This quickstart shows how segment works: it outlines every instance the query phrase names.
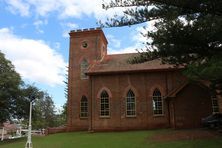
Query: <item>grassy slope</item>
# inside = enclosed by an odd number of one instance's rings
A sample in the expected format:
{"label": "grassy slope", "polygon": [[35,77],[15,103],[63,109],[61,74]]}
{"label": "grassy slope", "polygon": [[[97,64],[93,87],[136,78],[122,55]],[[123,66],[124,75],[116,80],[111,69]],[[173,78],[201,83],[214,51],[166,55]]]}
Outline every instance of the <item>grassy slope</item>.
{"label": "grassy slope", "polygon": [[[154,134],[158,132],[169,132],[165,130],[153,130],[151,131],[142,131],[110,133],[90,133],[84,132],[66,133],[50,135],[45,137],[33,137],[33,147],[36,148],[149,148],[182,148],[180,147],[187,148],[222,148],[222,137],[214,139],[208,140],[175,141],[176,142],[155,142],[149,141],[149,137]],[[0,148],[24,148],[26,139],[21,139],[13,142],[7,143],[9,142],[0,143]]]}

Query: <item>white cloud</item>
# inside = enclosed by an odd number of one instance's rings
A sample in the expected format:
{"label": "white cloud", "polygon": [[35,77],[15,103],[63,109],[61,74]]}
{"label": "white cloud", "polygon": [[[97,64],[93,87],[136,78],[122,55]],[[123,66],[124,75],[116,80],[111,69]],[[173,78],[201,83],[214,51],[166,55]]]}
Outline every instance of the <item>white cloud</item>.
{"label": "white cloud", "polygon": [[[61,19],[77,17],[77,18],[82,16],[85,15],[89,16],[93,15],[95,18],[104,20],[107,16],[112,16],[115,14],[121,14],[124,8],[119,8],[106,10],[102,9],[103,0],[93,0],[95,1],[89,0],[5,0],[5,3],[9,5],[8,6],[9,10],[13,13],[18,13],[22,16],[27,16],[30,14],[34,14],[38,16],[45,17],[46,17],[51,13],[57,12],[59,18]],[[107,1],[111,1],[109,0],[104,0]]]}
{"label": "white cloud", "polygon": [[[132,40],[134,44],[128,47],[123,47],[122,49],[121,45],[121,41],[114,38],[114,36],[110,35],[108,35],[108,40],[110,43],[108,50],[108,54],[114,54],[129,53],[136,53],[137,51],[137,49],[141,49],[142,47],[142,43],[140,41],[139,37],[139,33],[134,31],[133,31],[129,34],[133,34],[129,36],[132,36],[131,40]],[[135,36],[138,36],[138,38],[137,40]],[[116,43],[117,45],[117,46],[115,45]]]}
{"label": "white cloud", "polygon": [[78,27],[78,25],[74,23],[68,22],[69,23],[65,24],[67,27],[72,28],[74,29]]}
{"label": "white cloud", "polygon": [[157,21],[158,20],[153,20],[148,22],[147,22],[143,25],[145,26],[140,26],[136,28],[136,32],[137,32],[133,37],[133,41],[135,41],[143,43],[149,41],[147,42],[152,42],[151,38],[150,38],[147,36],[146,35],[148,31],[150,32],[154,32],[158,29],[154,26]]}
{"label": "white cloud", "polygon": [[[55,9],[51,11],[56,11],[59,13],[59,17],[60,19],[73,18],[71,17],[79,18],[83,16],[84,15],[90,16],[92,15],[96,18],[101,20],[105,20],[108,16],[110,17],[114,15],[115,14],[121,14],[124,8],[119,8],[106,10],[102,9],[103,0],[93,0],[95,1],[89,0],[57,0],[57,3],[58,9],[55,10]],[[111,1],[109,0],[104,0],[107,1]]]}
{"label": "white cloud", "polygon": [[41,28],[41,26],[49,24],[48,23],[48,21],[46,20],[42,21],[44,20],[37,20],[32,24],[35,26],[37,33],[44,33],[44,32]]}
{"label": "white cloud", "polygon": [[120,48],[121,44],[121,41],[115,38],[115,36],[111,35],[106,35],[107,40],[108,40],[110,45],[115,48]]}
{"label": "white cloud", "polygon": [[136,53],[137,52],[136,49],[138,48],[137,45],[132,46],[121,49],[117,49],[119,50],[110,48],[108,50],[108,54],[116,54],[129,53]]}
{"label": "white cloud", "polygon": [[7,9],[14,14],[18,13],[22,16],[28,16],[29,14],[30,9],[30,5],[26,3],[22,0],[7,0],[6,2],[8,5]]}
{"label": "white cloud", "polygon": [[132,46],[121,48],[117,49],[115,44],[120,45],[121,45],[121,41],[116,39],[115,38],[114,36],[110,35],[107,36],[109,43],[110,41],[111,48],[108,49],[108,53],[111,54],[129,53],[134,53],[140,51],[145,48],[144,43],[147,42],[151,43],[152,41],[152,39],[147,36],[143,36],[142,34],[146,34],[148,30],[149,31],[154,31],[154,32],[158,29],[153,25],[159,20],[154,20],[152,21],[146,22],[146,23],[137,27],[129,33],[130,38],[132,43],[135,43]]}
{"label": "white cloud", "polygon": [[63,34],[61,35],[65,38],[68,38],[69,36],[70,29],[71,30],[73,30],[78,28],[79,26],[77,24],[69,22],[65,22],[67,23],[61,23],[61,25],[63,29]]}
{"label": "white cloud", "polygon": [[60,0],[24,0],[22,1],[26,1],[27,4],[33,7],[36,14],[42,16],[46,16],[50,13],[54,11],[56,11],[61,10],[60,5],[61,5],[59,1]]}
{"label": "white cloud", "polygon": [[[145,26],[140,26],[136,28],[135,32],[132,33],[134,33],[132,40],[135,42],[137,49],[143,49],[144,47],[144,43],[151,43],[153,42],[152,38],[150,38],[147,34],[147,32],[156,32],[157,30],[156,26],[155,28],[155,23],[159,22],[161,20],[154,20],[147,22],[143,25]],[[150,45],[149,45],[145,45],[150,48],[151,51],[152,49]]]}
{"label": "white cloud", "polygon": [[64,61],[63,57],[58,53],[47,45],[44,41],[40,40],[35,40],[22,38],[15,35],[13,33],[9,28],[3,28],[1,29],[0,30],[0,50],[5,54],[8,59],[10,59],[15,66],[17,72],[25,79],[34,82],[42,83],[53,86],[54,85],[62,85],[63,83],[65,70],[66,68],[66,64]]}

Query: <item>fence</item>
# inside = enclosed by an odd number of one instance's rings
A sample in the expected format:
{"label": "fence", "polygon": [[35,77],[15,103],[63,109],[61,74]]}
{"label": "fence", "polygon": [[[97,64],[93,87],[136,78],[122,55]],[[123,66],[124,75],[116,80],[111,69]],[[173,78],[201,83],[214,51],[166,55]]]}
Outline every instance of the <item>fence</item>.
{"label": "fence", "polygon": [[[14,139],[23,137],[27,136],[28,130],[29,129],[21,129],[23,128],[15,129],[9,129],[2,127],[4,128],[0,129],[0,131],[1,141],[2,141],[6,139]],[[32,135],[45,135],[46,130],[45,129],[42,129],[38,130],[32,130]]]}
{"label": "fence", "polygon": [[4,128],[0,129],[1,141],[3,141],[5,139],[11,139],[18,138],[22,137],[22,129],[21,128],[13,129],[2,127]]}
{"label": "fence", "polygon": [[[6,139],[13,139],[20,138],[26,136],[27,136],[28,130],[29,129],[21,129],[23,128],[13,129],[3,128],[1,129],[0,130],[0,137],[1,141],[5,140]],[[62,127],[56,127],[44,129],[36,130],[32,130],[32,135],[45,135],[59,133],[66,132],[66,127],[64,126]]]}
{"label": "fence", "polygon": [[47,128],[46,135],[48,134],[52,134],[59,133],[66,132],[66,127],[56,127],[52,128]]}

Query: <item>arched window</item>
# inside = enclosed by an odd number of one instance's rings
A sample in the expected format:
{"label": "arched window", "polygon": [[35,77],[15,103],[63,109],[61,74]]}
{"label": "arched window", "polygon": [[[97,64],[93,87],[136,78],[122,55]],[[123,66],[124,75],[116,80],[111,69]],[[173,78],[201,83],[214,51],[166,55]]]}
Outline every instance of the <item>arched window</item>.
{"label": "arched window", "polygon": [[82,80],[83,79],[87,79],[88,78],[86,74],[88,67],[89,64],[88,63],[86,59],[82,59],[84,60],[81,62],[81,76],[80,74]]}
{"label": "arched window", "polygon": [[134,92],[130,89],[127,94],[126,99],[126,116],[135,116],[136,114],[136,107],[135,100],[135,96]]}
{"label": "arched window", "polygon": [[110,115],[109,102],[109,95],[108,94],[104,89],[100,95],[100,116],[102,117],[106,117]]}
{"label": "arched window", "polygon": [[213,114],[218,113],[219,113],[219,109],[218,100],[216,96],[217,95],[213,95],[212,97],[211,95],[212,105],[212,110]]}
{"label": "arched window", "polygon": [[153,93],[153,102],[152,100],[153,104],[153,114],[156,115],[162,115],[163,113],[163,101],[161,96],[161,92],[157,89],[155,89]]}
{"label": "arched window", "polygon": [[84,118],[88,117],[88,101],[86,97],[84,96],[82,96],[80,103],[80,117]]}

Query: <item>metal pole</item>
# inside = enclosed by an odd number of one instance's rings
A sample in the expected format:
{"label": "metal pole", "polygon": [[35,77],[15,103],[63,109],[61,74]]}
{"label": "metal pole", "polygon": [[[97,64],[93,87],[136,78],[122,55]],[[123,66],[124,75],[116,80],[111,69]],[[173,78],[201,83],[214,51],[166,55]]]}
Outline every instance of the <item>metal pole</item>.
{"label": "metal pole", "polygon": [[32,148],[31,135],[31,129],[32,131],[31,125],[32,111],[32,101],[30,101],[30,106],[29,119],[28,133],[28,135],[27,140],[25,148]]}
{"label": "metal pole", "polygon": [[1,141],[5,140],[4,139],[4,126],[2,130],[2,134]]}
{"label": "metal pole", "polygon": [[23,136],[21,134],[21,127],[20,125],[19,132],[19,137]]}

